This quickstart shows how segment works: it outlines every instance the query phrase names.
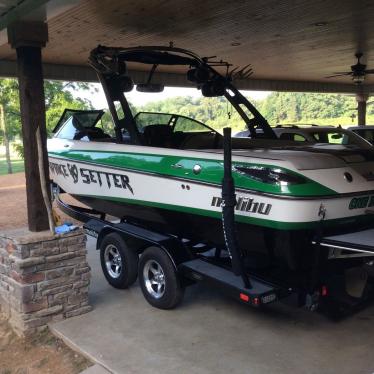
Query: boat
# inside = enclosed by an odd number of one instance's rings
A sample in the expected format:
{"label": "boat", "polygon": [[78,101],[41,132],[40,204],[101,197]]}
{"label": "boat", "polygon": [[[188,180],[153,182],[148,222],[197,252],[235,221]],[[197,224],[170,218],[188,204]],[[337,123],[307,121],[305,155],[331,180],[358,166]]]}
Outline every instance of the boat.
{"label": "boat", "polygon": [[[370,149],[339,145],[300,143],[278,139],[268,122],[234,85],[234,80],[244,76],[247,70],[241,69],[237,75],[228,63],[209,58],[202,58],[190,51],[172,47],[138,47],[124,48],[99,46],[90,53],[89,63],[96,71],[103,87],[115,128],[107,131],[100,124],[103,111],[78,111],[66,110],[55,129],[53,138],[48,141],[49,169],[54,183],[62,190],[95,210],[147,228],[217,247],[224,247],[225,241],[222,225],[223,136],[213,128],[198,120],[176,113],[132,112],[125,95],[135,88],[128,65],[149,71],[148,81],[135,87],[139,92],[160,92],[163,88],[162,83],[154,83],[157,77],[156,71],[165,66],[178,73],[185,73],[189,84],[193,84],[206,97],[224,97],[246,124],[250,134],[249,138],[232,138],[232,172],[236,192],[235,221],[238,244],[243,254],[256,253],[262,258],[271,258],[283,268],[295,272],[304,272],[310,269],[313,257],[312,242],[318,237],[368,229],[374,227],[374,152]],[[373,253],[357,253],[348,266],[372,260]],[[262,268],[263,260],[247,265],[255,268]]]}

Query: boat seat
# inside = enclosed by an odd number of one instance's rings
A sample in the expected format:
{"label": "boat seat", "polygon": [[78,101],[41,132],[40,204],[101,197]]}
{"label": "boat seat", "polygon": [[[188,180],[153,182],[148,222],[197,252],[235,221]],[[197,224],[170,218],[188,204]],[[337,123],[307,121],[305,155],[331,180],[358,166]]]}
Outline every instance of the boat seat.
{"label": "boat seat", "polygon": [[144,138],[146,145],[154,147],[172,147],[173,129],[169,125],[155,124],[153,125],[149,125],[144,128]]}
{"label": "boat seat", "polygon": [[219,143],[215,137],[215,135],[209,132],[210,133],[193,133],[189,134],[187,138],[184,140],[180,146],[180,149],[213,149],[218,147]]}
{"label": "boat seat", "polygon": [[110,135],[106,134],[101,128],[95,127],[91,127],[93,128],[89,128],[83,129],[77,132],[74,137],[74,140],[80,140],[85,137],[87,137],[89,141],[103,141],[104,139],[108,141],[112,141]]}

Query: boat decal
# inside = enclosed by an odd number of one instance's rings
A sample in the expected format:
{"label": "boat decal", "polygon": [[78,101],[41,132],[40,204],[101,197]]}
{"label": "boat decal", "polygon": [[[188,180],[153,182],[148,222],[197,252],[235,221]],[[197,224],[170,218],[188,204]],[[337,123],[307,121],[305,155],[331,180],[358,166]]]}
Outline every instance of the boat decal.
{"label": "boat decal", "polygon": [[[235,207],[235,210],[245,212],[262,214],[263,215],[269,215],[272,207],[272,204],[254,201],[254,198],[240,196],[237,200]],[[212,199],[211,206],[217,207],[221,207],[223,199],[220,197],[215,197],[215,195]]]}
{"label": "boat decal", "polygon": [[[151,207],[175,211],[183,213],[194,214],[210,217],[218,219],[222,219],[222,212],[170,204],[151,201],[105,196],[91,195],[89,198],[99,199],[127,204]],[[310,221],[290,222],[278,221],[266,218],[255,217],[246,215],[241,215],[235,214],[235,221],[237,222],[251,224],[264,227],[282,230],[314,229],[320,226],[320,221]],[[333,227],[337,225],[347,225],[354,224],[360,221],[364,223],[372,222],[372,217],[366,214],[348,217],[344,217],[335,219],[328,219],[323,222],[324,227]],[[79,196],[79,194],[75,194],[75,196]]]}
{"label": "boat decal", "polygon": [[79,167],[75,164],[68,162],[65,164],[58,164],[54,162],[50,161],[49,163],[49,167],[52,175],[62,176],[65,178],[71,178],[74,184],[76,184],[81,180],[85,184],[97,184],[101,187],[103,186],[108,189],[115,188],[128,189],[133,195],[134,192],[129,179],[128,175],[109,172],[99,171],[92,169]]}
{"label": "boat decal", "polygon": [[[67,159],[51,157],[51,177],[65,191],[77,196],[83,196],[104,201],[117,201],[123,204],[134,204],[140,206],[157,208],[212,217],[220,219],[222,212],[219,198],[221,190],[220,186],[199,185],[195,182],[189,183],[190,189],[183,188],[185,181],[167,178],[155,175],[137,174],[132,171],[117,170],[107,166],[93,166],[79,161],[75,162]],[[285,200],[276,196],[271,197],[252,194],[247,191],[236,192],[239,197],[235,216],[236,221],[272,228],[283,229],[295,229],[310,228],[319,223],[318,208],[322,202],[326,208],[326,217],[324,223],[333,222],[338,219],[350,224],[357,222],[357,217],[365,213],[365,209],[348,210],[348,207],[351,197],[343,199],[339,198],[324,200],[315,198],[306,201],[296,200]],[[131,194],[129,189],[117,188],[114,183],[116,175],[126,175],[133,194]],[[110,189],[105,177],[109,176]],[[367,215],[366,220],[372,220],[372,216]],[[91,184],[84,184],[83,180],[89,181]],[[100,185],[97,171],[102,180]],[[211,204],[214,196],[215,198],[213,206]],[[78,183],[73,183],[75,178]],[[245,210],[249,207],[250,211]]]}
{"label": "boat decal", "polygon": [[[235,189],[237,193],[248,193],[259,197],[262,196],[273,199],[286,200],[294,201],[293,200],[303,201],[318,200],[329,200],[338,198],[341,199],[352,197],[358,197],[365,196],[372,193],[372,190],[355,192],[342,193],[338,196],[334,195],[308,196],[296,196],[282,195],[249,189],[240,188],[236,187]],[[177,180],[186,183],[186,182],[198,185],[205,186],[217,187],[217,184],[209,182],[190,179],[187,177],[178,177],[157,173],[127,168],[125,167],[111,166],[104,164],[88,161],[78,160],[79,163],[91,166],[106,167],[110,167],[110,169],[117,170],[119,171],[144,175],[149,175],[172,180]],[[50,160],[76,161],[75,159],[64,156],[56,155],[50,151],[49,156]],[[64,175],[63,169],[57,170],[60,175]],[[58,163],[56,168],[60,167]]]}
{"label": "boat decal", "polygon": [[350,210],[355,209],[361,209],[365,208],[372,207],[374,206],[374,195],[370,195],[372,196],[368,196],[356,197],[352,198],[352,199],[349,204],[349,208]]}
{"label": "boat decal", "polygon": [[[167,178],[173,178],[192,181],[196,183],[212,185],[216,186],[221,185],[223,173],[223,164],[221,160],[201,160],[199,164],[203,170],[196,176],[192,171],[193,167],[196,163],[196,159],[161,155],[156,156],[144,154],[118,153],[71,150],[69,151],[53,152],[49,152],[49,157],[63,158],[79,162],[83,162],[93,165],[102,166],[146,174],[145,173]],[[233,175],[237,190],[252,191],[257,194],[265,194],[282,197],[297,198],[336,197],[336,191],[330,189],[304,176],[306,183],[301,184],[283,185],[278,185],[260,182],[243,175],[238,172],[234,172]],[[245,165],[255,165],[251,163],[234,162],[234,165],[242,166]],[[286,172],[303,176],[285,168],[281,168]],[[173,165],[181,165],[177,169]],[[276,167],[272,165],[265,165],[268,167]]]}

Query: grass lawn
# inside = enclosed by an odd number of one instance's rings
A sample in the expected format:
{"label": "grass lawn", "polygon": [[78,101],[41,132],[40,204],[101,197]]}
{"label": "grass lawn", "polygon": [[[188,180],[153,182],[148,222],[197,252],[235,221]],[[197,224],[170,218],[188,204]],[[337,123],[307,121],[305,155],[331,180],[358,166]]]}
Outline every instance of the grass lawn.
{"label": "grass lawn", "polygon": [[[12,165],[13,173],[23,172],[24,170],[24,163],[22,159],[12,159]],[[8,170],[6,161],[4,157],[0,157],[0,175],[4,175],[7,174]]]}

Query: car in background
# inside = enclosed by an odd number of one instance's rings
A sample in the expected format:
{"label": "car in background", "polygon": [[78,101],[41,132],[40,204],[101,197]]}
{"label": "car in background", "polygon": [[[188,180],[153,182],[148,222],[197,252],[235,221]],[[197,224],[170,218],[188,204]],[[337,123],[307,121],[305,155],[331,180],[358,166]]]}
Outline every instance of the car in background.
{"label": "car in background", "polygon": [[[311,125],[307,126],[289,125],[278,125],[272,129],[278,137],[280,139],[299,142],[336,144],[345,145],[354,145],[363,148],[370,149],[372,148],[372,144],[353,132],[340,127]],[[241,131],[234,136],[237,137],[249,137],[249,131]]]}
{"label": "car in background", "polygon": [[348,129],[361,137],[373,145],[374,145],[374,126],[372,125],[363,125],[359,126],[349,127]]}

